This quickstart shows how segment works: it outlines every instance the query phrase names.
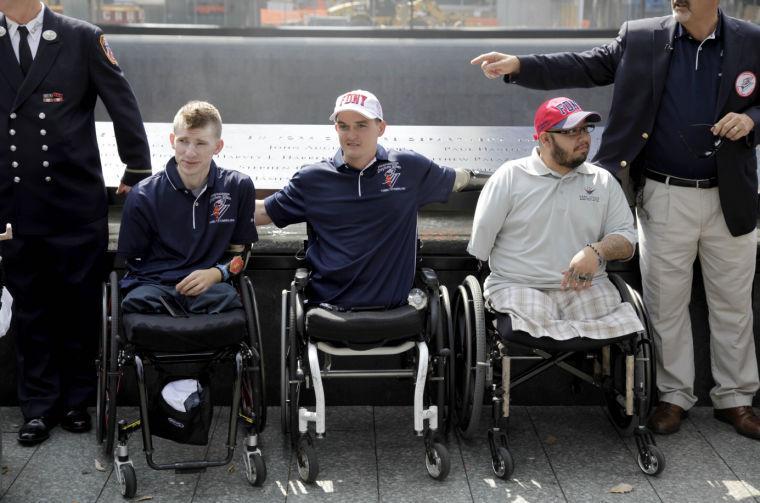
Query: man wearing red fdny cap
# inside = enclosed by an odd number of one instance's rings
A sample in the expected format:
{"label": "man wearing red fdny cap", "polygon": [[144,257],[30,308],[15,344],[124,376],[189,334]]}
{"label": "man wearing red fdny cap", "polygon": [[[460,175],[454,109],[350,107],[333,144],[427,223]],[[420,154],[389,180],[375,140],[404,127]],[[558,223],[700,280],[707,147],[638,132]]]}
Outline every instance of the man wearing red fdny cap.
{"label": "man wearing red fdny cap", "polygon": [[308,301],[312,306],[321,304],[341,309],[368,307],[396,307],[405,303],[413,282],[416,267],[417,213],[421,206],[434,202],[445,202],[451,192],[465,187],[470,177],[467,171],[443,167],[415,152],[404,150],[387,150],[377,143],[386,127],[380,102],[374,94],[363,90],[355,90],[343,94],[337,98],[330,120],[334,122],[340,146],[333,158],[303,167],[293,176],[286,187],[262,201],[256,201],[256,225],[273,223],[279,227],[306,221],[313,230],[305,258],[311,270]]}
{"label": "man wearing red fdny cap", "polygon": [[617,176],[625,187],[634,188],[638,220],[643,297],[651,319],[657,358],[657,382],[661,401],[647,424],[655,433],[670,434],[679,430],[685,412],[696,404],[694,344],[689,310],[694,264],[699,257],[709,313],[711,372],[715,384],[710,391],[714,417],[733,426],[738,433],[760,440],[760,418],[751,407],[760,383],[753,330],[752,294],[757,252],[758,189],[756,148],[760,142],[760,93],[756,82],[760,71],[760,26],[730,17],[719,9],[720,0],[669,0],[673,15],[625,22],[614,40],[584,52],[517,56],[493,52],[472,59],[489,79],[503,76],[505,82],[535,89],[554,89],[614,85],[610,116],[594,161]]}
{"label": "man wearing red fdny cap", "polygon": [[484,284],[484,296],[495,310],[508,314],[513,329],[524,331],[535,337],[549,337],[560,340],[578,337],[608,339],[644,330],[631,305],[622,302],[619,293],[606,276],[605,263],[609,260],[628,260],[633,256],[636,239],[632,216],[622,189],[609,172],[586,162],[591,142],[590,132],[601,118],[597,112],[585,111],[571,98],[557,97],[542,103],[535,113],[535,135],[538,145],[528,157],[507,162],[492,175],[481,192],[476,209],[468,252],[482,261],[488,260],[491,272]]}

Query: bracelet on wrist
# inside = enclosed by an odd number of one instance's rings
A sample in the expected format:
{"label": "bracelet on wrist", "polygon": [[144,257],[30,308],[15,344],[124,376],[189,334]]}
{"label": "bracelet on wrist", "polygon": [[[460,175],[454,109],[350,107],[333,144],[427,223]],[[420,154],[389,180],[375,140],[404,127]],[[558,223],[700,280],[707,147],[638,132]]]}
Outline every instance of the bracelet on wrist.
{"label": "bracelet on wrist", "polygon": [[587,242],[586,247],[588,247],[594,252],[597,257],[599,267],[603,266],[604,260],[604,259],[599,251],[593,244]]}
{"label": "bracelet on wrist", "polygon": [[229,279],[230,275],[227,265],[218,264],[214,266],[217,270],[219,270],[222,276],[221,282],[225,282]]}

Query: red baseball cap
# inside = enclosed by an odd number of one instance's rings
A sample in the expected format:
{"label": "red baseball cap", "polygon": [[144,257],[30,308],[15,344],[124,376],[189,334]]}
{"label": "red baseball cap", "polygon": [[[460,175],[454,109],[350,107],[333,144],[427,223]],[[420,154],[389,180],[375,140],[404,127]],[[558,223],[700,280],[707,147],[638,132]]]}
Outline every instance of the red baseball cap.
{"label": "red baseball cap", "polygon": [[534,124],[535,130],[534,139],[538,139],[541,133],[551,129],[572,129],[585,120],[588,122],[597,122],[601,121],[601,117],[599,113],[592,111],[583,111],[579,105],[572,99],[565,97],[558,97],[547,100],[537,108],[534,119]]}

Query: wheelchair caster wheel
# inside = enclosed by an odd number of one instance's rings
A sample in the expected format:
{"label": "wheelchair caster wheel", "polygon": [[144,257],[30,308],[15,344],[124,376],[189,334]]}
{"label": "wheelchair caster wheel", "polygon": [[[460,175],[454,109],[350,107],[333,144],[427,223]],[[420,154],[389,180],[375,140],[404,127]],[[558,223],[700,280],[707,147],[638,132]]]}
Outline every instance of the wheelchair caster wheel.
{"label": "wheelchair caster wheel", "polygon": [[297,452],[297,461],[299,477],[304,483],[315,483],[319,471],[319,467],[315,449],[309,444],[303,441],[299,446]]}
{"label": "wheelchair caster wheel", "polygon": [[267,476],[267,471],[265,462],[260,453],[256,452],[247,453],[243,452],[243,459],[245,468],[246,478],[249,483],[254,486],[262,486]]}
{"label": "wheelchair caster wheel", "polygon": [[436,480],[444,480],[448,475],[450,468],[450,457],[447,449],[443,444],[435,442],[427,451],[426,454],[426,468],[430,477]]}
{"label": "wheelchair caster wheel", "polygon": [[492,460],[492,468],[495,475],[499,478],[506,480],[510,479],[514,471],[514,460],[509,450],[504,447],[498,447],[496,452],[498,457]]}
{"label": "wheelchair caster wheel", "polygon": [[119,480],[120,478],[121,493],[123,497],[130,499],[135,496],[137,487],[136,475],[133,466],[130,464],[125,464],[118,467],[120,475]]}
{"label": "wheelchair caster wheel", "polygon": [[644,473],[651,476],[655,476],[661,473],[665,467],[665,457],[658,447],[652,444],[646,446],[647,451],[645,457],[639,452],[637,460],[640,468]]}

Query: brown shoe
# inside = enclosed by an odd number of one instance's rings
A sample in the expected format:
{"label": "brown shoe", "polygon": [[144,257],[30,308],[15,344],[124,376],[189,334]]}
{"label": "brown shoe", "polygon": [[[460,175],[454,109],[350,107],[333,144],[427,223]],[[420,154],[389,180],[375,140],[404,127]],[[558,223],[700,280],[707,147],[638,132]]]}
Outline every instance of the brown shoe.
{"label": "brown shoe", "polygon": [[714,417],[721,421],[732,425],[739,434],[755,439],[760,439],[760,417],[758,417],[750,406],[741,406],[732,408],[718,409],[714,409]]}
{"label": "brown shoe", "polygon": [[647,423],[647,427],[653,432],[659,434],[671,434],[677,432],[680,428],[681,422],[686,413],[684,409],[677,405],[666,402],[660,402],[653,413],[650,417]]}

